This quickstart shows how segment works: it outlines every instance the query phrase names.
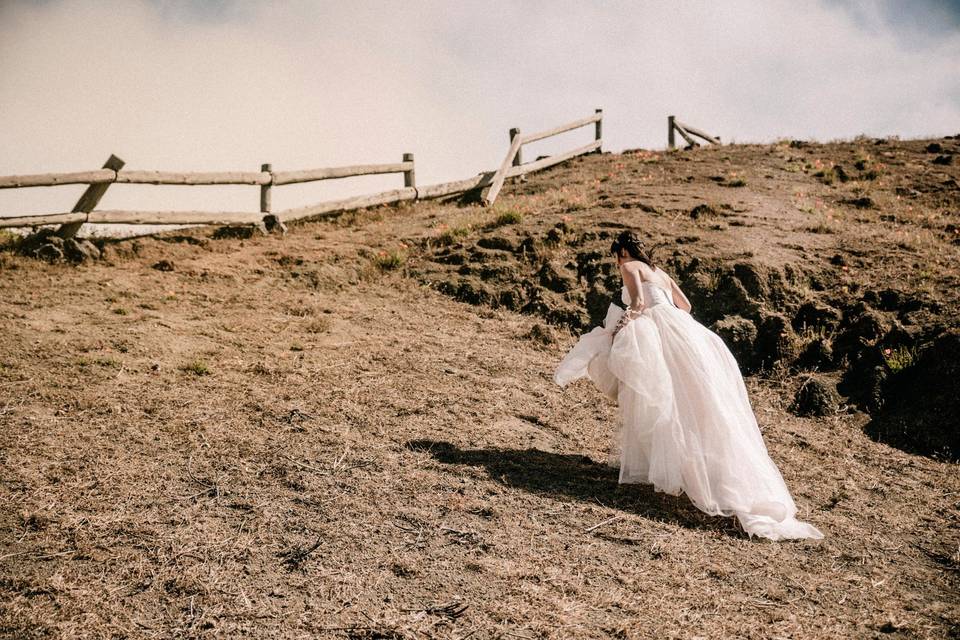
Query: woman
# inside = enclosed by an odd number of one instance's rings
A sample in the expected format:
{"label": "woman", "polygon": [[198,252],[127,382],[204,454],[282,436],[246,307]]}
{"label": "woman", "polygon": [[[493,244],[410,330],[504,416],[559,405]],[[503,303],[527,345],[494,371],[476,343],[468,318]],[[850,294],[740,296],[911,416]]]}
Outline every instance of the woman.
{"label": "woman", "polygon": [[622,421],[618,446],[612,447],[611,458],[619,457],[620,483],[652,483],[657,490],[676,495],[683,491],[698,508],[712,515],[736,515],[746,533],[775,540],[824,537],[818,529],[795,518],[796,506],[775,463],[769,457],[749,401],[737,363],[721,339],[690,316],[691,304],[672,278],[655,265],[634,232],[624,231],[611,246],[623,278],[622,301],[629,306],[625,311],[611,303],[603,326],[584,334],[559,365],[554,380],[561,386],[586,375],[608,396],[618,401]]}

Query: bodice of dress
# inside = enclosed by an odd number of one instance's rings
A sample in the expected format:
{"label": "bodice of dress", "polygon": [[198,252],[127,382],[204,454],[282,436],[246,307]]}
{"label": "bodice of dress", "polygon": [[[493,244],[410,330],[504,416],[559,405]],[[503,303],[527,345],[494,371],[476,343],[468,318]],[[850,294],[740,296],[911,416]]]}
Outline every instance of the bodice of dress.
{"label": "bodice of dress", "polygon": [[[643,282],[641,285],[646,308],[649,308],[661,304],[672,304],[671,296],[661,287],[651,282]],[[627,287],[623,285],[621,299],[624,305],[631,305],[631,300]]]}

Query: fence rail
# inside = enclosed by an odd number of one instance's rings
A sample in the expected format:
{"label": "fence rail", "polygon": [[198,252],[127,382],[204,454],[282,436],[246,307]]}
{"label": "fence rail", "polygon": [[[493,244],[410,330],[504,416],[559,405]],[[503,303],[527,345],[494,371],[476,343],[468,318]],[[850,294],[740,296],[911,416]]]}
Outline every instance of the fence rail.
{"label": "fence rail", "polygon": [[391,164],[381,164],[361,165],[333,168],[326,168],[300,171],[278,172],[273,174],[273,185],[279,185],[308,182],[322,180],[364,175],[399,173],[405,173],[414,169],[414,161]]}
{"label": "fence rail", "polygon": [[15,188],[57,186],[69,184],[101,184],[114,183],[168,185],[280,185],[374,174],[404,173],[414,168],[414,163],[410,161],[390,164],[375,164],[281,172],[182,172],[131,170],[122,171],[102,170],[81,172],[4,176],[0,177],[0,188]]}
{"label": "fence rail", "polygon": [[271,176],[269,172],[194,172],[136,171],[118,171],[114,182],[132,184],[175,185],[261,185],[270,184]]}
{"label": "fence rail", "polygon": [[590,124],[602,122],[602,110],[598,109],[594,115],[575,121],[547,130],[538,133],[522,136],[522,144],[526,144],[550,137],[572,130],[586,126]]}
{"label": "fence rail", "polygon": [[[598,108],[593,115],[533,134],[521,136],[518,129],[511,129],[509,152],[499,168],[467,179],[417,187],[415,177],[415,162],[413,153],[403,153],[402,162],[369,164],[290,171],[273,171],[271,164],[263,164],[260,171],[204,172],[183,172],[136,170],[123,170],[124,161],[112,155],[100,170],[63,173],[0,176],[0,189],[57,186],[69,184],[88,184],[87,189],[71,212],[11,217],[0,217],[0,227],[36,227],[55,224],[60,226],[56,233],[64,238],[73,237],[84,223],[154,225],[214,224],[251,224],[263,227],[269,216],[282,228],[284,222],[298,221],[342,211],[387,204],[446,197],[480,190],[485,204],[492,204],[507,178],[520,176],[558,164],[576,156],[601,150],[602,110]],[[155,211],[95,210],[96,206],[110,185],[115,183],[165,185],[248,185],[260,187],[260,212]],[[291,208],[276,212],[271,212],[272,188],[278,186],[365,175],[403,173],[403,188]],[[595,141],[566,152],[524,164],[521,160],[521,148],[527,144],[586,126],[595,124]]]}
{"label": "fence rail", "polygon": [[700,147],[700,144],[694,140],[693,136],[696,136],[712,144],[718,145],[722,144],[718,136],[712,136],[699,129],[677,121],[674,115],[668,116],[668,149],[675,149],[675,132],[680,134],[688,144],[688,148]]}
{"label": "fence rail", "polygon": [[55,186],[71,184],[94,184],[115,182],[116,172],[111,170],[97,170],[78,172],[4,176],[0,177],[0,189],[48,186]]}

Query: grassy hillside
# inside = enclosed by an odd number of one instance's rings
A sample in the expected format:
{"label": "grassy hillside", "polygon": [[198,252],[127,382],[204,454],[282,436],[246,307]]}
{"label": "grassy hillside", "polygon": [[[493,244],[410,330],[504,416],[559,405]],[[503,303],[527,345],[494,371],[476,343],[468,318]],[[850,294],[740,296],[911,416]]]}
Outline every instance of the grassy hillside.
{"label": "grassy hillside", "polygon": [[[442,202],[371,210],[293,227],[287,236],[231,238],[206,228],[101,244],[103,259],[78,265],[50,264],[17,254],[12,238],[0,264],[0,637],[346,637],[350,638],[955,637],[960,627],[960,476],[957,471],[955,347],[960,219],[958,142],[954,139],[912,141],[862,139],[830,144],[737,145],[671,153],[642,151],[585,157],[506,187],[493,210]],[[561,391],[550,380],[557,361],[619,291],[605,248],[623,226],[637,228],[659,246],[658,257],[690,293],[696,316],[727,338],[741,362],[765,440],[805,518],[827,534],[821,542],[772,543],[747,539],[732,519],[706,517],[681,498],[659,495],[646,486],[620,486],[605,460],[618,413],[588,382]]]}

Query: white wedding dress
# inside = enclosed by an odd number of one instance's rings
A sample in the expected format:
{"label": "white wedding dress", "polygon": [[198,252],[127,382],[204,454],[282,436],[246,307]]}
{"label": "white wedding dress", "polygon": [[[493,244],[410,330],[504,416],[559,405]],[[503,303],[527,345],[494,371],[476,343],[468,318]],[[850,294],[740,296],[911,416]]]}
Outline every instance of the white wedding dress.
{"label": "white wedding dress", "polygon": [[[583,335],[558,366],[553,379],[562,386],[587,375],[603,393],[620,404],[621,426],[611,453],[611,464],[619,457],[619,483],[651,483],[657,490],[678,496],[683,491],[700,510],[713,515],[736,516],[747,533],[775,540],[824,537],[818,529],[795,518],[796,506],[775,463],[770,459],[751,407],[740,370],[732,354],[719,337],[673,304],[671,294],[654,283],[642,282],[645,309],[639,317],[630,321],[614,336],[613,331],[624,310],[611,303],[604,324]],[[625,286],[622,293],[623,304],[630,305],[629,295]]]}

